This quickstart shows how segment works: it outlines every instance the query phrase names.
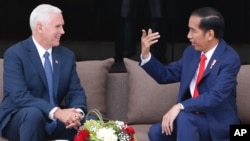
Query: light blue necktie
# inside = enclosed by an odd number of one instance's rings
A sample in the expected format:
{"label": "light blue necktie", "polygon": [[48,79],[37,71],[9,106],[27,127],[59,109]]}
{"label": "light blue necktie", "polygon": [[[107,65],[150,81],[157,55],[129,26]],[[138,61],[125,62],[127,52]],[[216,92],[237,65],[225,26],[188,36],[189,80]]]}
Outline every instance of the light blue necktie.
{"label": "light blue necktie", "polygon": [[[53,91],[53,72],[52,67],[50,62],[49,57],[50,54],[46,51],[44,55],[45,58],[44,67],[45,72],[47,80],[48,88],[49,92],[50,102],[51,104],[55,105],[55,99]],[[56,121],[52,121],[52,122],[46,124],[46,130],[48,134],[51,134],[54,130],[56,126]]]}

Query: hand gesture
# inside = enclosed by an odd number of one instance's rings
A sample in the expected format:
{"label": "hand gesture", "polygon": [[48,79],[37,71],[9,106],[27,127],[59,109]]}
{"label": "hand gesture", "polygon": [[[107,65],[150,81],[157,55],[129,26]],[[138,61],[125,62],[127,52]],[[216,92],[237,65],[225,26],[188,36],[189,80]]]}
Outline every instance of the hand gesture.
{"label": "hand gesture", "polygon": [[152,45],[158,42],[158,40],[160,37],[159,33],[158,32],[154,32],[153,34],[152,29],[148,29],[148,30],[147,34],[146,32],[143,28],[142,32],[141,41],[141,50],[142,56],[144,59],[148,57],[150,50],[151,45]]}

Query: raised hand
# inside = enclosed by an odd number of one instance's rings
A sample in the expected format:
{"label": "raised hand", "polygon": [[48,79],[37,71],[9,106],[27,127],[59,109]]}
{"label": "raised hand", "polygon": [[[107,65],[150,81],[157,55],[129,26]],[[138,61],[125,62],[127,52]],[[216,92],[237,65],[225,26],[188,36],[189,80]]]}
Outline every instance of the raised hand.
{"label": "raised hand", "polygon": [[159,32],[152,32],[152,29],[149,28],[147,33],[146,34],[146,30],[142,29],[141,44],[141,50],[142,56],[144,59],[148,57],[150,52],[150,48],[153,44],[157,43],[159,38],[160,38]]}

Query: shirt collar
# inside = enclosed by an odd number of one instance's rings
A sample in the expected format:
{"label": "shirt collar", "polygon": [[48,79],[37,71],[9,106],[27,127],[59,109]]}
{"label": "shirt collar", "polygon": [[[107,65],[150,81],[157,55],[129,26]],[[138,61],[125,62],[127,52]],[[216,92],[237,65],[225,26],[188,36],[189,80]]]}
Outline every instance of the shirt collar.
{"label": "shirt collar", "polygon": [[[218,45],[219,44],[216,45],[211,49],[207,52],[205,53],[207,60],[208,61],[209,61],[213,54]],[[202,53],[203,55],[203,52]]]}
{"label": "shirt collar", "polygon": [[46,51],[49,52],[49,53],[51,57],[52,49],[53,48],[48,48],[50,49],[46,50],[37,42],[33,36],[32,37],[33,41],[35,45],[35,47],[36,47],[39,54],[40,58],[44,58],[43,57]]}

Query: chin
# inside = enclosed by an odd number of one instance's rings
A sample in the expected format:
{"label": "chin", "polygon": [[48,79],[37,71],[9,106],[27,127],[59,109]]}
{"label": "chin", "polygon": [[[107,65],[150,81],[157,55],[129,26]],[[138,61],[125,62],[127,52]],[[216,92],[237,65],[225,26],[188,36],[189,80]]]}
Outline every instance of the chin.
{"label": "chin", "polygon": [[198,47],[194,46],[194,48],[196,51],[200,51],[200,49]]}
{"label": "chin", "polygon": [[60,42],[55,42],[53,46],[59,46],[60,44]]}
{"label": "chin", "polygon": [[192,43],[191,45],[193,46],[195,50],[197,49],[196,45]]}

